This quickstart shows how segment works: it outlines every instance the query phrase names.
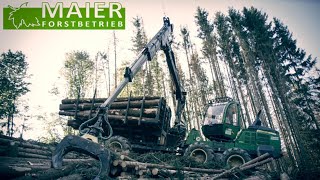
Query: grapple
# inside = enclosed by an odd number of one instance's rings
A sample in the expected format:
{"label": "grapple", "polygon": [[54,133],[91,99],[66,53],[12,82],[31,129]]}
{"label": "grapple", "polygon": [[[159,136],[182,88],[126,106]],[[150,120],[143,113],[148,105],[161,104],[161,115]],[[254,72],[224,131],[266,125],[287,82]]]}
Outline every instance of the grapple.
{"label": "grapple", "polygon": [[96,177],[95,176],[94,180],[99,180],[99,179],[107,177],[109,173],[110,167],[110,162],[111,156],[110,151],[106,149],[101,145],[99,144],[79,136],[69,135],[68,135],[58,144],[53,154],[52,159],[52,164],[55,169],[59,169],[62,167],[63,157],[66,154],[71,151],[74,151],[89,155],[90,156],[100,161],[100,170]]}

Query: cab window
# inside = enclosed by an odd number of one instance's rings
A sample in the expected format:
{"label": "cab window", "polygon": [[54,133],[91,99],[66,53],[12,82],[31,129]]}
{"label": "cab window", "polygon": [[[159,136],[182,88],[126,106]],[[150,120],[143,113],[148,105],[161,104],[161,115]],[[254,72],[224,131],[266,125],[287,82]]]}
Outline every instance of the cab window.
{"label": "cab window", "polygon": [[237,104],[233,103],[234,104],[230,104],[228,107],[228,108],[226,112],[226,121],[224,121],[228,124],[231,124],[235,126],[238,126],[237,119],[238,116],[237,111],[238,113],[237,108]]}
{"label": "cab window", "polygon": [[222,120],[223,113],[225,106],[225,105],[220,105],[216,106],[209,106],[206,112],[206,114],[204,120],[204,125],[221,124],[223,123]]}

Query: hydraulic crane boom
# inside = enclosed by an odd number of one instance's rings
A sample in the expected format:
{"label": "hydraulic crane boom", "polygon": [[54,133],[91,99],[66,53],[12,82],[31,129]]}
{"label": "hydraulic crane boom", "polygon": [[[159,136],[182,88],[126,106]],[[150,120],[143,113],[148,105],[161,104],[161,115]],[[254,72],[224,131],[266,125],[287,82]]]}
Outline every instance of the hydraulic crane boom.
{"label": "hydraulic crane boom", "polygon": [[[185,124],[181,118],[181,114],[184,108],[185,103],[185,99],[186,93],[182,87],[180,81],[175,62],[175,58],[173,52],[171,48],[173,26],[170,22],[168,16],[163,18],[164,23],[163,27],[159,31],[150,41],[146,46],[141,52],[136,60],[132,63],[130,67],[126,67],[125,71],[124,78],[114,91],[104,103],[100,106],[98,111],[95,117],[81,124],[79,128],[81,134],[88,134],[92,135],[96,137],[100,136],[101,138],[105,139],[109,138],[112,134],[112,130],[111,126],[107,122],[109,129],[109,135],[107,138],[101,137],[101,132],[104,130],[101,126],[102,122],[104,121],[108,122],[106,118],[109,105],[113,102],[129,82],[131,82],[136,74],[142,67],[147,61],[151,61],[158,51],[162,50],[166,56],[166,60],[172,80],[175,86],[175,90],[177,105],[175,120],[174,124],[179,134],[184,135],[185,131]],[[89,127],[90,129],[83,130],[86,125],[96,119],[97,117],[98,119],[95,124]]]}
{"label": "hydraulic crane boom", "polygon": [[[175,90],[177,105],[175,121],[174,126],[171,133],[178,136],[179,140],[183,140],[185,136],[185,124],[181,119],[181,115],[184,108],[186,97],[185,99],[186,94],[181,85],[176,66],[173,52],[171,48],[173,26],[170,22],[169,18],[165,17],[163,19],[164,23],[163,27],[159,31],[150,41],[129,68],[127,66],[125,70],[124,78],[107,100],[100,106],[94,117],[86,121],[79,126],[79,131],[82,137],[69,135],[64,138],[57,146],[52,158],[52,163],[55,168],[61,168],[63,156],[67,153],[72,150],[88,154],[100,160],[101,164],[100,171],[95,179],[98,179],[103,176],[108,174],[109,168],[110,152],[100,145],[93,142],[98,142],[98,138],[107,139],[111,137],[113,132],[108,120],[108,109],[112,102],[114,102],[117,97],[129,82],[131,82],[136,74],[148,60],[150,62],[159,50],[164,51],[171,78],[175,86]],[[104,121],[108,128],[108,137],[102,137],[104,130],[102,126]]]}
{"label": "hydraulic crane boom", "polygon": [[[175,85],[176,100],[178,101],[178,106],[179,108],[177,112],[179,112],[183,109],[185,101],[185,97],[186,93],[184,92],[179,79],[178,73],[176,67],[174,55],[171,48],[171,42],[173,27],[168,17],[163,17],[164,25],[159,31],[151,40],[130,67],[126,67],[126,69],[123,80],[114,91],[111,96],[99,107],[104,108],[110,105],[116,98],[127,84],[132,81],[133,78],[136,74],[141,68],[145,62],[150,61],[156,54],[159,50],[163,50],[166,56],[166,59],[171,77]],[[180,120],[180,112],[176,122]]]}

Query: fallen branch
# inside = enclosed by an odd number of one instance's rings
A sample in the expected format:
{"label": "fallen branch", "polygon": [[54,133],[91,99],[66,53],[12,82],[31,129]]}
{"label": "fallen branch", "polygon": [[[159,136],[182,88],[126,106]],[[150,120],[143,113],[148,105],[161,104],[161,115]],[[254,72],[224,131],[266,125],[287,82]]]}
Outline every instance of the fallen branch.
{"label": "fallen branch", "polygon": [[258,162],[254,164],[248,165],[244,167],[240,167],[240,171],[248,170],[249,169],[263,165],[272,161],[273,160],[275,159],[271,158],[273,157],[266,159],[262,161]]}
{"label": "fallen branch", "polygon": [[252,164],[253,164],[266,158],[270,156],[270,154],[268,153],[266,153],[253,159],[247,162],[240,166],[242,167]]}

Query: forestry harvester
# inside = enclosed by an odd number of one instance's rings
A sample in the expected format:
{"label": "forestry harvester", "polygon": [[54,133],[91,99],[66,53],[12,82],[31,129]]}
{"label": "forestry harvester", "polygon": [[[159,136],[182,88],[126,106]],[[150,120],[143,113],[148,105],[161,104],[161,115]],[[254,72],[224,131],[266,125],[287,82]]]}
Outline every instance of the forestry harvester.
{"label": "forestry harvester", "polygon": [[241,118],[240,113],[240,104],[229,98],[217,98],[209,103],[206,107],[205,117],[203,119],[201,130],[206,139],[203,139],[199,130],[193,129],[189,132],[185,142],[185,155],[194,157],[198,161],[204,163],[211,161],[220,161],[229,168],[242,165],[250,160],[267,152],[275,158],[279,158],[281,155],[281,145],[279,133],[275,130],[264,126],[262,126],[260,118],[261,110],[258,114],[255,121],[247,128],[244,127],[244,123]]}
{"label": "forestry harvester", "polygon": [[[151,151],[159,151],[177,153],[194,157],[197,161],[205,163],[212,161],[221,160],[228,166],[238,166],[248,161],[252,158],[266,152],[275,157],[279,157],[281,153],[279,133],[272,129],[262,126],[258,115],[255,122],[247,128],[245,128],[240,116],[240,107],[238,103],[228,98],[222,98],[216,99],[208,104],[201,131],[205,137],[204,139],[199,130],[193,129],[186,135],[185,123],[181,118],[185,103],[186,98],[186,94],[180,82],[175,62],[174,54],[171,48],[173,26],[167,17],[164,17],[164,25],[160,30],[151,40],[130,67],[126,67],[125,71],[124,78],[108,99],[64,99],[61,104],[59,114],[69,116],[74,116],[74,120],[68,121],[68,125],[79,130],[81,136],[66,136],[57,147],[52,158],[53,166],[56,168],[61,167],[63,156],[68,152],[73,150],[89,154],[99,159],[101,163],[101,168],[98,176],[108,173],[109,169],[110,154],[109,149],[117,151],[136,151],[140,152]],[[138,97],[116,98],[130,81],[131,82],[136,74],[148,60],[150,62],[160,49],[164,52],[169,70],[175,89],[176,103],[175,120],[171,128],[171,110],[167,105],[165,99],[160,97]],[[106,148],[99,144],[105,144]]]}

